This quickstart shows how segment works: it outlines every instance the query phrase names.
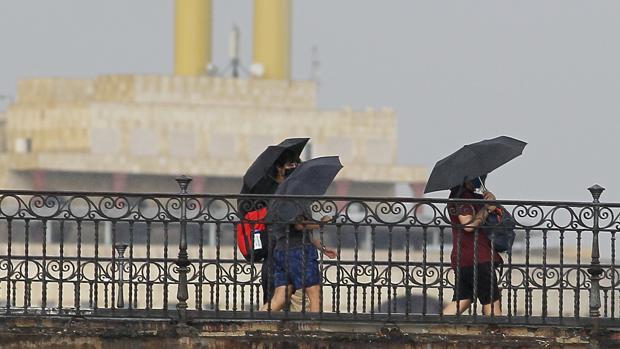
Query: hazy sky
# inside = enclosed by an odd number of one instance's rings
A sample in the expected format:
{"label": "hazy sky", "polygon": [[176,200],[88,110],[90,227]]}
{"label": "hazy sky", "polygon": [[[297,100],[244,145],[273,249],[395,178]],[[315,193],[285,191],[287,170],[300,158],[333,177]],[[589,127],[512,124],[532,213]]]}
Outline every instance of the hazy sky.
{"label": "hazy sky", "polygon": [[[394,107],[399,117],[399,162],[403,164],[432,164],[464,144],[504,134],[529,142],[524,155],[491,175],[488,184],[500,199],[591,200],[586,188],[596,182],[608,189],[602,198],[608,201],[620,201],[618,141],[620,106],[620,1],[614,0],[417,1],[405,0],[294,0],[293,56],[294,78],[310,77],[311,47],[317,44],[321,63],[320,107]],[[173,65],[173,0],[1,0],[0,5],[0,95],[14,95],[17,78],[31,76],[91,76],[110,73],[171,73]],[[248,66],[251,60],[251,28],[252,0],[214,0],[214,46],[215,64],[225,66],[228,33],[233,24],[241,26],[243,62]]]}

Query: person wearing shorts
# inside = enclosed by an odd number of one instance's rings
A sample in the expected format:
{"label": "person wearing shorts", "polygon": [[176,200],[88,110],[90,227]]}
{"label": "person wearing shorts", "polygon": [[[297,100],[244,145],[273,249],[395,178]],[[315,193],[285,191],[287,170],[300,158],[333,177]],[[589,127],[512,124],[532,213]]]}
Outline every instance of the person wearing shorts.
{"label": "person wearing shorts", "polygon": [[[469,304],[477,299],[483,305],[488,305],[501,300],[501,293],[497,285],[498,277],[496,271],[498,265],[496,262],[496,267],[492,268],[490,262],[477,264],[476,270],[474,266],[462,267],[458,270],[458,275],[455,279],[457,284],[455,284],[454,291],[453,302],[462,301],[469,301]],[[498,302],[496,306],[500,308],[496,309],[501,312],[501,303]]]}
{"label": "person wearing shorts", "polygon": [[321,283],[321,277],[319,269],[317,248],[309,243],[308,245],[292,248],[288,250],[275,250],[275,262],[274,283],[276,288],[289,285],[292,287],[291,294],[299,290],[312,287]]}
{"label": "person wearing shorts", "polygon": [[[495,206],[488,204],[472,204],[449,204],[448,208],[452,226],[452,236],[453,246],[451,254],[451,266],[455,274],[454,293],[452,300],[443,310],[444,315],[455,315],[464,312],[477,299],[482,305],[483,315],[501,315],[501,291],[498,286],[497,267],[503,263],[501,256],[493,249],[490,241],[480,227],[485,221],[491,211],[495,210]],[[476,199],[495,200],[495,196],[487,190],[483,195],[474,193],[476,189],[483,185],[484,177],[475,181],[469,181],[451,190],[450,198],[461,199]]]}
{"label": "person wearing shorts", "polygon": [[[298,224],[274,224],[272,233],[276,239],[276,244],[274,252],[274,277],[275,291],[272,299],[260,308],[264,311],[278,311],[283,309],[288,305],[293,294],[306,294],[309,302],[308,308],[310,312],[320,312],[320,298],[321,276],[318,258],[318,249],[330,258],[336,258],[336,251],[321,245],[318,241],[312,238],[312,229],[319,228],[318,224],[305,221],[301,218]],[[327,216],[321,220],[327,221],[332,218]]]}
{"label": "person wearing shorts", "polygon": [[[268,186],[264,186],[250,192],[245,192],[251,194],[274,194],[279,184],[282,183],[301,163],[301,159],[293,152],[289,150],[283,152],[281,156],[276,160],[271,177],[272,180]],[[274,279],[275,262],[273,256],[276,240],[270,238],[268,246],[266,249],[267,254],[263,261],[261,269],[261,282],[263,293],[263,304],[267,303],[272,298],[275,288]],[[291,311],[301,311],[303,303],[306,305],[310,302],[302,300],[302,292],[292,293],[291,300]],[[261,204],[266,206],[268,204],[263,201],[258,202],[250,201],[246,204],[250,207],[259,207]],[[320,249],[320,242],[316,240],[311,242]],[[241,215],[245,215],[244,211]]]}

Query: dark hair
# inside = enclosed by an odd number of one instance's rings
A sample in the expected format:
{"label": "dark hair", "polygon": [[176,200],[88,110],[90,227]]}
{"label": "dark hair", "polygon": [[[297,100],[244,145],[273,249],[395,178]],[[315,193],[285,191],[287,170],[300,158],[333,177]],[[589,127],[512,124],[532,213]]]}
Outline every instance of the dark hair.
{"label": "dark hair", "polygon": [[283,167],[286,163],[290,162],[294,162],[301,163],[301,161],[297,155],[291,150],[285,150],[278,158],[275,162],[273,167],[271,170],[271,177],[276,179],[278,171],[278,167]]}
{"label": "dark hair", "polygon": [[299,158],[296,153],[291,150],[287,149],[280,156],[275,162],[276,167],[281,167],[285,165],[286,163],[291,162],[302,162]]}
{"label": "dark hair", "polygon": [[[467,190],[465,186],[465,183],[461,183],[463,184],[451,188],[449,198],[458,198],[462,194],[464,190]],[[487,173],[483,175],[479,176],[480,179],[483,184],[486,184]]]}
{"label": "dark hair", "polygon": [[449,198],[458,198],[462,193],[465,189],[465,187],[462,183],[462,185],[456,186],[450,189],[450,193]]}

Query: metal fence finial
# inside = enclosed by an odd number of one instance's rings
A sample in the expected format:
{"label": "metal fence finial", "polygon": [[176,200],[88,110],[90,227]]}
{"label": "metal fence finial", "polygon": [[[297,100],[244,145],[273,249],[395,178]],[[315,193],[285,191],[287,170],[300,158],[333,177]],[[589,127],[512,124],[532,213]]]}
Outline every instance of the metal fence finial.
{"label": "metal fence finial", "polygon": [[588,189],[590,192],[593,198],[593,202],[595,203],[599,203],[599,199],[605,189],[605,188],[597,184],[595,184],[589,188]]}

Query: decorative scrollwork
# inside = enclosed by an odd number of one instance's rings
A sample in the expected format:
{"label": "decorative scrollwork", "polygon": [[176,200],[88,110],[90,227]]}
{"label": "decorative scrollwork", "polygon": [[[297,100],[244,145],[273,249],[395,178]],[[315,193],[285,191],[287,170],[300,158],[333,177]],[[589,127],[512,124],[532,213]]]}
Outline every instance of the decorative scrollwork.
{"label": "decorative scrollwork", "polygon": [[[0,235],[9,242],[0,254],[0,300],[21,291],[15,298],[24,299],[28,289],[40,290],[52,284],[65,292],[87,292],[92,299],[98,291],[110,296],[113,288],[117,291],[128,285],[141,297],[152,300],[154,291],[171,298],[185,276],[196,298],[218,299],[225,304],[241,294],[257,295],[261,292],[261,263],[248,263],[235,248],[235,226],[246,212],[267,207],[268,215],[265,224],[290,223],[302,216],[320,231],[321,242],[331,247],[336,246],[341,255],[335,259],[320,259],[322,284],[336,302],[347,303],[357,296],[362,308],[366,299],[408,294],[415,292],[449,295],[455,285],[455,274],[450,265],[451,233],[456,216],[472,213],[484,204],[480,201],[425,199],[297,197],[224,195],[89,193],[60,193],[0,192]],[[565,297],[577,297],[597,286],[611,299],[618,296],[620,272],[609,255],[615,255],[616,234],[620,229],[620,206],[609,204],[511,201],[501,204],[516,220],[517,241],[510,257],[498,271],[497,280],[501,288],[530,302],[536,292],[554,292]],[[598,238],[600,248],[609,250],[595,258],[591,254],[594,235]],[[116,252],[112,244],[131,244],[130,252]],[[584,299],[574,299],[575,306],[589,303]],[[331,220],[320,220],[325,216],[332,216]]]}

